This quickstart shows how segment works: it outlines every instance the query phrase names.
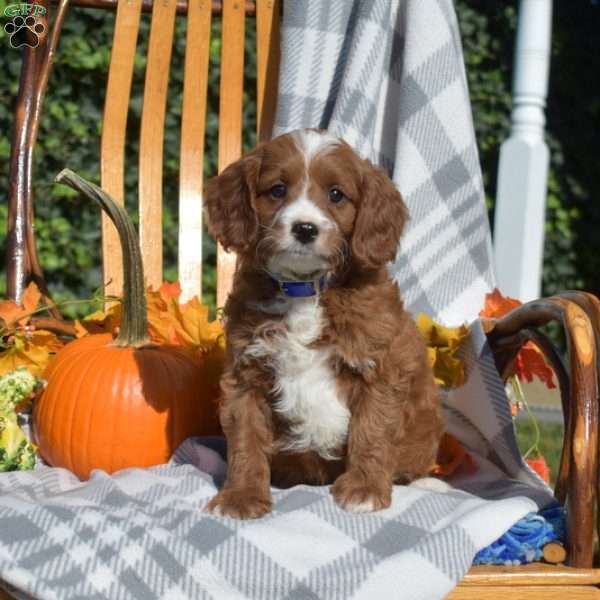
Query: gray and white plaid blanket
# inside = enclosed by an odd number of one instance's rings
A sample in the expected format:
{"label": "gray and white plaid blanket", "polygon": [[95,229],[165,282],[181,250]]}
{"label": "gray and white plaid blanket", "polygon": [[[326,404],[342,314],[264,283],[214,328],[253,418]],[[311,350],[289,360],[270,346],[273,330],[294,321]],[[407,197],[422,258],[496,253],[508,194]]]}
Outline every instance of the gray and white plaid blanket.
{"label": "gray and white plaid blanket", "polygon": [[[465,443],[479,467],[475,474],[460,472],[450,481],[452,488],[436,492],[414,487],[395,486],[392,508],[373,514],[348,514],[335,505],[327,487],[300,486],[287,490],[274,490],[274,513],[260,520],[243,522],[204,514],[201,509],[215,492],[226,467],[212,440],[188,440],[169,464],[145,470],[131,469],[110,476],[98,471],[85,483],[63,470],[42,467],[36,471],[0,474],[0,581],[17,596],[50,599],[96,598],[123,599],[320,599],[375,598],[432,599],[444,597],[467,571],[476,552],[496,539],[522,516],[552,501],[550,491],[522,462],[516,444],[507,399],[480,325],[475,322],[466,351],[467,383],[444,398],[448,430]],[[284,5],[283,56],[277,126],[279,132],[302,127],[326,127],[345,138],[363,154],[386,167],[406,197],[413,218],[393,270],[410,308],[451,323],[474,319],[492,282],[489,234],[455,16],[451,0],[288,0]]]}

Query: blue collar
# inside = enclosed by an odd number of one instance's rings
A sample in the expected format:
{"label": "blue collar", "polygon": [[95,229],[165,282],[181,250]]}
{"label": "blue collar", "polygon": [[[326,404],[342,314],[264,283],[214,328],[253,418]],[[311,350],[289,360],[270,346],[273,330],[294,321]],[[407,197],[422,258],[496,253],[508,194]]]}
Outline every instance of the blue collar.
{"label": "blue collar", "polygon": [[328,287],[329,279],[325,274],[320,279],[309,281],[283,281],[271,276],[271,278],[278,286],[283,293],[289,297],[297,298],[300,297],[309,297],[317,295],[322,292]]}

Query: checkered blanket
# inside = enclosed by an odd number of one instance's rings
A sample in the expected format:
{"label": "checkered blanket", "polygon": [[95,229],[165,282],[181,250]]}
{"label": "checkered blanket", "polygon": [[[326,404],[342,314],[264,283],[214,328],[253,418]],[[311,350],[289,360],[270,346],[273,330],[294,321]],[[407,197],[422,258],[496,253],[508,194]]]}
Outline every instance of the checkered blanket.
{"label": "checkered blanket", "polygon": [[[98,471],[85,483],[62,469],[41,468],[36,471],[0,474],[0,581],[17,596],[50,599],[95,598],[151,600],[155,598],[258,599],[443,598],[463,576],[477,552],[497,538],[517,520],[551,501],[550,491],[522,462],[516,445],[508,403],[481,326],[475,322],[465,354],[468,382],[444,398],[447,427],[471,452],[478,467],[476,474],[460,472],[450,481],[450,489],[434,491],[396,485],[391,508],[374,514],[350,514],[336,507],[327,487],[300,486],[287,490],[274,490],[274,513],[262,519],[244,522],[207,515],[201,510],[223,479],[226,466],[216,440],[187,440],[169,464],[145,470],[130,469],[110,476]],[[459,38],[451,0],[288,0],[284,6],[282,79],[277,125],[279,131],[309,126],[328,127],[389,170],[408,202],[413,219],[393,270],[411,309],[446,321],[461,322],[475,317],[492,282],[488,225],[468,103]]]}

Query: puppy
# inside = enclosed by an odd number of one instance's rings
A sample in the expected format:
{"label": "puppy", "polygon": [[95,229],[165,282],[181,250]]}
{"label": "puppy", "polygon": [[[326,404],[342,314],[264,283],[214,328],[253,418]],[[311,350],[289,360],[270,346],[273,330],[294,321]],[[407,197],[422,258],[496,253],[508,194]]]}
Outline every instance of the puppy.
{"label": "puppy", "polygon": [[407,483],[426,474],[435,460],[442,429],[438,397],[423,340],[402,303],[397,286],[390,279],[385,265],[395,256],[408,213],[401,196],[384,172],[358,157],[348,144],[321,130],[300,130],[277,138],[260,146],[207,183],[205,202],[209,231],[225,248],[238,253],[233,288],[224,309],[227,351],[219,416],[228,442],[228,473],[224,487],[206,508],[214,514],[253,519],[272,510],[270,485],[329,484],[338,504],[351,512],[376,511],[390,506],[393,482]]}

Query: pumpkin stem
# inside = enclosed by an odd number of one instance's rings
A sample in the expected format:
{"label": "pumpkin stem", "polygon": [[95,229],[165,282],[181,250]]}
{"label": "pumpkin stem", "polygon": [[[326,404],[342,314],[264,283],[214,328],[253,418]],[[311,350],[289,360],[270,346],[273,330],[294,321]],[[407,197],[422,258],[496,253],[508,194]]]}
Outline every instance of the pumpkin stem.
{"label": "pumpkin stem", "polygon": [[65,184],[79,192],[96,203],[108,216],[114,224],[118,232],[123,257],[124,283],[122,306],[122,316],[119,334],[114,341],[115,346],[139,347],[149,344],[147,314],[142,258],[137,233],[134,226],[125,209],[117,204],[113,198],[97,186],[87,181],[69,169],[64,169],[55,178],[56,182]]}

